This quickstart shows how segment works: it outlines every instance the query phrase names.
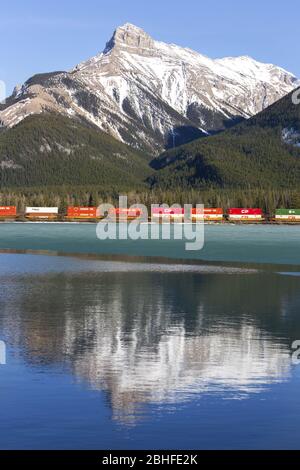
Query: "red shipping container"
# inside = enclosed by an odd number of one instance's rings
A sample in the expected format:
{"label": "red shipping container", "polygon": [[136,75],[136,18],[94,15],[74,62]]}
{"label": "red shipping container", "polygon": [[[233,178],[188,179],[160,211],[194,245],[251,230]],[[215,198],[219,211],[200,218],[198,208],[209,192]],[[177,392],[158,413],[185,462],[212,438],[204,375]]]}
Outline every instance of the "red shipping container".
{"label": "red shipping container", "polygon": [[223,209],[221,208],[206,208],[202,209],[198,208],[193,208],[192,211],[192,215],[202,214],[207,215],[223,215]]}
{"label": "red shipping container", "polygon": [[152,214],[155,215],[171,216],[174,215],[184,215],[184,209],[182,208],[169,208],[155,207],[157,208],[152,208]]}
{"label": "red shipping container", "polygon": [[248,208],[245,209],[241,208],[232,208],[228,210],[228,214],[231,215],[239,215],[243,216],[244,215],[263,215],[263,213],[261,209],[254,208],[256,209]]}
{"label": "red shipping container", "polygon": [[129,209],[121,208],[118,208],[114,209],[109,213],[117,217],[122,217],[133,218],[140,217],[141,215],[141,209],[135,208]]}
{"label": "red shipping container", "polygon": [[17,210],[15,206],[0,206],[0,217],[13,217],[17,215]]}
{"label": "red shipping container", "polygon": [[78,217],[83,218],[81,217],[92,218],[96,218],[97,216],[97,208],[95,207],[68,207],[67,212],[68,217]]}

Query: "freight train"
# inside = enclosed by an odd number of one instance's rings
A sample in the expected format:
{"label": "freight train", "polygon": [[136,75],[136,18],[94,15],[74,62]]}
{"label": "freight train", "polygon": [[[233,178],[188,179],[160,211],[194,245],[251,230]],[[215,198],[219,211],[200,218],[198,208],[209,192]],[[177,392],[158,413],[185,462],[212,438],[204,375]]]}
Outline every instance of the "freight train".
{"label": "freight train", "polygon": [[[225,211],[221,208],[193,208],[187,218],[192,222],[219,223],[262,223],[264,222],[282,224],[283,223],[295,224],[300,223],[300,209],[278,209],[272,217],[266,217],[261,209],[257,208],[231,208]],[[76,207],[72,206],[68,207],[65,214],[62,214],[58,207],[26,207],[25,213],[18,213],[16,206],[0,206],[0,221],[19,221],[23,220],[36,221],[86,221],[94,222],[104,217],[100,215],[96,207]],[[175,208],[153,207],[151,213],[151,220],[162,223],[167,221],[178,222],[184,222],[185,218],[185,212],[183,208]],[[110,209],[106,215],[119,221],[126,220],[134,220],[141,216],[141,209],[137,208],[123,209],[125,208],[117,208],[115,209]]]}

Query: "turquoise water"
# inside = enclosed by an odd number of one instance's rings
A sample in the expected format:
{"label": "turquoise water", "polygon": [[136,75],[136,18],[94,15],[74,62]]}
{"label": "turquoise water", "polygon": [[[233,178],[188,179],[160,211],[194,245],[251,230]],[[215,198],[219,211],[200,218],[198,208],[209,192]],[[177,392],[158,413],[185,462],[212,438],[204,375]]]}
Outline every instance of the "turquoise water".
{"label": "turquoise water", "polygon": [[184,241],[180,240],[111,240],[99,241],[96,236],[96,224],[18,224],[0,224],[0,249],[29,250],[47,250],[65,253],[98,254],[118,254],[142,256],[151,256],[212,261],[281,264],[300,265],[300,226],[274,226],[266,225],[262,226],[212,225],[205,226],[205,241],[204,248],[199,251],[186,251]]}
{"label": "turquoise water", "polygon": [[[0,449],[298,449],[300,440],[299,420],[300,410],[300,366],[292,361],[293,342],[300,339],[300,298],[299,227],[207,226],[205,250],[195,254],[200,263],[183,260],[196,256],[185,251],[183,241],[101,242],[95,238],[95,225],[1,224],[0,229],[0,250],[23,251],[27,254],[0,253],[0,340],[6,344],[6,365],[0,365]],[[98,258],[29,254],[27,250],[106,255]],[[138,256],[125,258],[129,254]]]}

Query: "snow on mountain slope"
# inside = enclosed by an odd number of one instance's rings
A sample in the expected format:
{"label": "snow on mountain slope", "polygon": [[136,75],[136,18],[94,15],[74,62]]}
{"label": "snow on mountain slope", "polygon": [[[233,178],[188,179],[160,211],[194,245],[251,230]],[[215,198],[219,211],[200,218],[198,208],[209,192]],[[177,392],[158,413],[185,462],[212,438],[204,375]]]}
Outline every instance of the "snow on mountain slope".
{"label": "snow on mountain slope", "polygon": [[223,129],[239,118],[247,118],[261,111],[300,84],[294,75],[274,65],[260,63],[248,57],[228,58],[213,60],[189,49],[156,41],[141,29],[128,23],[117,29],[102,53],[76,66],[72,71],[38,75],[29,80],[21,87],[16,88],[14,93],[0,113],[0,122],[9,127],[14,126],[28,115],[50,111],[55,111],[65,115],[81,117],[122,141],[138,148],[157,153],[166,147],[171,147],[203,135]]}

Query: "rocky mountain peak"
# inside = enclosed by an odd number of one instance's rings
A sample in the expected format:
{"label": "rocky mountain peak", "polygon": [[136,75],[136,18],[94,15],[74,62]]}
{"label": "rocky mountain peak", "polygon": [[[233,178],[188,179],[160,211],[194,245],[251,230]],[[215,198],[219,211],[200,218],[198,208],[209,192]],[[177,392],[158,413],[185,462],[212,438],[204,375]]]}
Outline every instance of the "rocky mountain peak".
{"label": "rocky mountain peak", "polygon": [[0,109],[0,121],[7,127],[13,127],[28,116],[53,111],[62,115],[77,117],[92,124],[121,141],[152,154],[156,154],[167,148],[176,146],[202,136],[220,131],[234,124],[240,120],[257,114],[285,95],[292,91],[299,83],[294,75],[274,65],[262,63],[248,57],[229,57],[221,59],[212,59],[189,49],[153,40],[143,29],[127,22],[116,29],[103,52],[81,63],[69,72],[55,72],[35,75],[25,82],[23,86],[16,89],[14,93]]}
{"label": "rocky mountain peak", "polygon": [[132,49],[137,49],[140,53],[144,49],[152,49],[154,46],[154,40],[142,29],[130,23],[126,23],[115,30],[113,35],[109,42],[107,43],[103,53],[106,53],[115,48],[129,47]]}

